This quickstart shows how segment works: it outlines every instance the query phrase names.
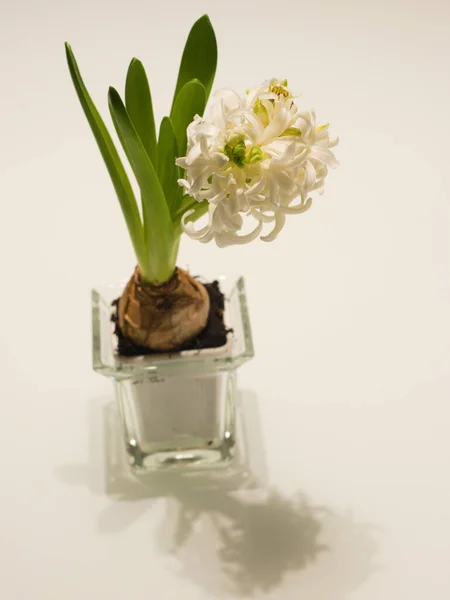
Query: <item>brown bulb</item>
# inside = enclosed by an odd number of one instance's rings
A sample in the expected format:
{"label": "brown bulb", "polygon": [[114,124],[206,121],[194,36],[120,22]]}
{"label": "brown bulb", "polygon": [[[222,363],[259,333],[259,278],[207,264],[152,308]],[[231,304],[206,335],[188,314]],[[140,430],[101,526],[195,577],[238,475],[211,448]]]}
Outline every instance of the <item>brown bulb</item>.
{"label": "brown bulb", "polygon": [[142,281],[138,266],[126,287],[119,301],[118,312],[119,325],[123,334],[138,344],[159,351],[172,351],[177,349],[183,344],[196,336],[205,328],[208,318],[210,305],[208,293],[202,283],[195,279],[184,270],[177,268],[170,280],[162,284],[150,284]]}

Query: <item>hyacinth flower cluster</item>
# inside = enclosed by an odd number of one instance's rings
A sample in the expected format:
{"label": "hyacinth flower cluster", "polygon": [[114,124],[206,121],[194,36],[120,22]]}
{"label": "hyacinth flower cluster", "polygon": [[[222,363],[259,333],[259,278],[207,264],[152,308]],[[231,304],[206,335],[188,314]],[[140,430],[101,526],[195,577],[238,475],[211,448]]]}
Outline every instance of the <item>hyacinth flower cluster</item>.
{"label": "hyacinth flower cluster", "polygon": [[[182,223],[184,231],[193,238],[205,243],[214,240],[220,246],[250,242],[260,235],[265,224],[272,224],[271,230],[260,238],[265,241],[273,241],[283,228],[287,215],[301,213],[311,206],[311,193],[315,191],[322,193],[329,167],[336,167],[338,163],[331,149],[338,143],[338,139],[330,137],[328,124],[318,124],[314,110],[300,110],[286,80],[271,79],[242,96],[229,89],[217,91],[206,117],[197,116],[187,129],[188,142],[186,156],[178,159],[176,164],[185,170],[185,177],[179,180],[187,193],[200,203],[208,201],[208,223],[198,230],[189,219],[196,209],[191,209],[183,214]],[[251,220],[254,224],[248,233],[241,234]]]}

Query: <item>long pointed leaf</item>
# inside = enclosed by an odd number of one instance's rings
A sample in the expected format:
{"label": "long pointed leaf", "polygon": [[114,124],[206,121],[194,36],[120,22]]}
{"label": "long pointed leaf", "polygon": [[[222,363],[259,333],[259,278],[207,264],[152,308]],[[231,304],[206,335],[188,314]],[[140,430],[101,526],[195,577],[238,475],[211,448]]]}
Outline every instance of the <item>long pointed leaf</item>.
{"label": "long pointed leaf", "polygon": [[156,166],[157,152],[156,134],[151,93],[145,70],[141,62],[137,59],[133,58],[129,66],[127,74],[125,90],[125,102],[127,111],[147,153],[154,166]]}
{"label": "long pointed leaf", "polygon": [[174,105],[177,97],[184,85],[193,79],[198,79],[204,85],[206,92],[206,102],[210,94],[217,66],[217,44],[214,30],[208,16],[204,15],[195,22],[188,36],[182,57],[173,102],[172,109]]}
{"label": "long pointed leaf", "polygon": [[81,105],[93,133],[102,156],[109,173],[117,195],[135,251],[137,259],[144,273],[147,267],[147,259],[141,219],[135,197],[128,178],[116,149],[107,129],[86,88],[80,73],[75,57],[69,44],[65,43],[66,55],[72,80]]}
{"label": "long pointed leaf", "polygon": [[170,116],[178,143],[178,150],[181,157],[185,154],[187,142],[187,128],[196,114],[203,115],[206,103],[206,96],[205,89],[201,82],[197,80],[193,80],[186,83],[179,92],[174,103]]}
{"label": "long pointed leaf", "polygon": [[175,163],[178,154],[177,141],[173,127],[169,117],[164,117],[161,123],[158,142],[158,155],[157,170],[159,179],[162,186],[171,215],[177,210],[178,203],[182,195],[182,189],[177,182],[181,175],[181,170]]}
{"label": "long pointed leaf", "polygon": [[152,280],[161,283],[169,279],[173,272],[175,266],[170,259],[172,247],[174,242],[174,232],[168,207],[154,167],[148,156],[118,93],[114,88],[110,88],[108,97],[110,110],[114,125],[125,152],[138,182],[142,194],[144,219],[144,229],[146,234],[151,267],[153,271]]}

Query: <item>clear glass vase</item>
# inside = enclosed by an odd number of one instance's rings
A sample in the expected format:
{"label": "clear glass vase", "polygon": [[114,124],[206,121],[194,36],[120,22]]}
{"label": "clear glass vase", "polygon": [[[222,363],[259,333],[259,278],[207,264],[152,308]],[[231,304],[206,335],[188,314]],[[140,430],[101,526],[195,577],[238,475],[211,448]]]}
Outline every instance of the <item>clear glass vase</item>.
{"label": "clear glass vase", "polygon": [[253,357],[253,346],[243,278],[236,280],[219,277],[220,288],[225,297],[225,324],[231,331],[227,337],[227,343],[222,347],[128,358],[118,355],[116,338],[112,321],[112,302],[121,295],[124,284],[103,286],[92,293],[93,345],[93,367],[95,371],[112,379],[114,383],[128,459],[132,470],[139,473],[165,469],[203,469],[229,466],[233,460],[236,450],[236,421],[235,412],[236,390],[236,369]]}

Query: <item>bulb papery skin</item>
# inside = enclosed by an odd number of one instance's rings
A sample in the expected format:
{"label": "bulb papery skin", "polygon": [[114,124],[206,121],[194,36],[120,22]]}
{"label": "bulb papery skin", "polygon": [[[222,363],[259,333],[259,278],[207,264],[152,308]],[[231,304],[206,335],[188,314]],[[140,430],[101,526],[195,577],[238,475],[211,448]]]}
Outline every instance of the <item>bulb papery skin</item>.
{"label": "bulb papery skin", "polygon": [[[338,144],[338,139],[330,137],[328,124],[318,124],[314,110],[303,111],[299,108],[285,80],[271,79],[242,96],[229,89],[216,91],[213,103],[204,118],[197,116],[187,129],[188,142],[186,156],[177,159],[177,165],[185,170],[185,177],[179,181],[186,193],[199,202],[208,201],[208,223],[199,229],[187,219],[195,212],[192,208],[183,215],[181,223],[184,231],[192,238],[204,242],[214,241],[220,246],[248,243],[259,236],[265,241],[273,241],[283,228],[287,215],[305,212],[312,204],[311,192],[322,193],[328,169],[336,167],[338,163],[331,149]],[[270,231],[261,236],[265,223]]]}

